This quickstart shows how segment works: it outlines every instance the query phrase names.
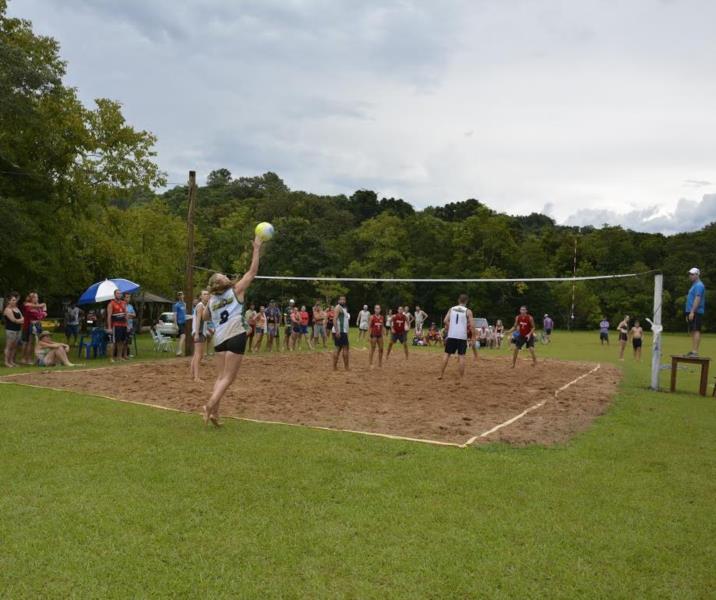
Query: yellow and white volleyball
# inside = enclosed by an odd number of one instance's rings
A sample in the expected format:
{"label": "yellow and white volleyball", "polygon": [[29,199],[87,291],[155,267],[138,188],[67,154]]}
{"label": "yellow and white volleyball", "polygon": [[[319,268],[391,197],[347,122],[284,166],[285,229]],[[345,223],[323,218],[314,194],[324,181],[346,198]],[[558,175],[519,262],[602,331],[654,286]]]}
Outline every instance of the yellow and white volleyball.
{"label": "yellow and white volleyball", "polygon": [[274,226],[267,222],[261,222],[256,226],[255,231],[255,235],[263,241],[267,241],[271,239],[274,235]]}

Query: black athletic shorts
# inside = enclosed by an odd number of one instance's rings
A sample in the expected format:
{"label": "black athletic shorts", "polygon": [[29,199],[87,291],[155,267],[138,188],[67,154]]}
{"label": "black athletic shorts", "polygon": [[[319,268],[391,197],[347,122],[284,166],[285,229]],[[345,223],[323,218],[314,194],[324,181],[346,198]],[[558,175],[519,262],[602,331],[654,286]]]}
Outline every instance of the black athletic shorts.
{"label": "black athletic shorts", "polygon": [[232,337],[215,346],[215,352],[226,352],[226,351],[242,355],[244,354],[247,340],[247,336],[246,331],[242,333]]}
{"label": "black athletic shorts", "polygon": [[127,341],[128,337],[127,328],[125,327],[116,327],[116,326],[112,328],[113,333],[113,337],[114,343],[119,343]]}
{"label": "black athletic shorts", "polygon": [[621,332],[619,334],[619,340],[622,341],[627,341],[628,339],[628,334]]}
{"label": "black athletic shorts", "polygon": [[336,348],[349,347],[349,339],[347,333],[334,333],[333,338],[334,336],[334,344]]}
{"label": "black athletic shorts", "polygon": [[547,336],[551,335],[552,331],[552,330],[550,327],[549,329],[545,329],[544,332]]}
{"label": "black athletic shorts", "polygon": [[405,345],[407,337],[406,332],[404,332],[399,334],[397,333],[392,333],[391,336],[392,342],[395,343],[399,342]]}
{"label": "black athletic shorts", "polygon": [[452,338],[448,337],[445,342],[445,353],[451,355],[456,353],[461,356],[466,354],[467,346],[467,340],[459,339]]}
{"label": "black athletic shorts", "polygon": [[607,340],[609,339],[608,334],[607,332],[600,332],[600,340]]}
{"label": "black athletic shorts", "polygon": [[642,346],[642,338],[633,338],[632,341],[633,349],[641,348]]}
{"label": "black athletic shorts", "polygon": [[183,324],[177,324],[178,331],[178,335],[180,336],[185,334],[185,323],[181,323]]}
{"label": "black athletic shorts", "polygon": [[534,335],[530,336],[529,339],[521,335],[516,338],[515,342],[518,349],[522,349],[524,346],[528,348],[533,348],[535,339]]}
{"label": "black athletic shorts", "polygon": [[701,331],[702,321],[703,314],[699,313],[695,313],[693,321],[688,321],[688,312],[686,315],[688,324],[689,332],[696,331]]}

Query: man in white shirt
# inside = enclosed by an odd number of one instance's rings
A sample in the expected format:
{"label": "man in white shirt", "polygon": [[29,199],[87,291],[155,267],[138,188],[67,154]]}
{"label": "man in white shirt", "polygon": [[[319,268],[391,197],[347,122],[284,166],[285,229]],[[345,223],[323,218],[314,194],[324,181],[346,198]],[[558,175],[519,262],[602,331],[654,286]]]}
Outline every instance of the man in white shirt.
{"label": "man in white shirt", "polygon": [[451,355],[457,353],[460,379],[464,376],[465,366],[465,355],[467,348],[467,340],[472,337],[471,334],[473,319],[472,311],[466,307],[468,299],[467,294],[461,294],[458,299],[458,304],[450,309],[445,316],[444,323],[446,332],[445,347],[445,352],[441,372],[438,379],[442,379]]}
{"label": "man in white shirt", "polygon": [[359,330],[358,339],[361,340],[365,339],[367,336],[369,325],[370,313],[368,309],[368,305],[364,305],[362,309],[358,314],[356,324]]}

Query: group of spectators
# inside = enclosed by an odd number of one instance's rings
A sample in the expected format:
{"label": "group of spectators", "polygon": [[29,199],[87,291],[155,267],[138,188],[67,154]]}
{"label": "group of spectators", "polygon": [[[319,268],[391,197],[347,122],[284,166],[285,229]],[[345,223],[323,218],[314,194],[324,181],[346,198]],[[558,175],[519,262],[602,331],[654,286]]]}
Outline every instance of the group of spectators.
{"label": "group of spectators", "polygon": [[47,304],[39,301],[39,293],[33,290],[28,293],[23,302],[19,293],[14,291],[6,296],[2,314],[6,332],[4,355],[4,365],[9,368],[22,365],[52,366],[57,365],[74,366],[69,359],[68,355],[72,346],[76,346],[82,329],[89,333],[99,328],[110,360],[128,358],[128,348],[135,329],[137,316],[129,294],[115,293],[115,298],[108,303],[106,307],[98,310],[91,309],[86,312],[75,303],[71,303],[66,306],[63,317],[65,343],[53,341],[51,332],[43,327],[43,320],[47,318]]}

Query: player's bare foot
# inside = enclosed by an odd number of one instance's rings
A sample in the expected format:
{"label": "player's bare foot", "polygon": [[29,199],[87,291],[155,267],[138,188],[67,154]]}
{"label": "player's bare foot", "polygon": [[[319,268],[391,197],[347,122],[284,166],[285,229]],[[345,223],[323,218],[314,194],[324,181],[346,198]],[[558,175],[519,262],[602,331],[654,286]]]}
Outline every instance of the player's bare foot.
{"label": "player's bare foot", "polygon": [[222,427],[223,423],[219,421],[218,415],[211,415],[210,414],[209,419],[213,426],[217,428]]}

